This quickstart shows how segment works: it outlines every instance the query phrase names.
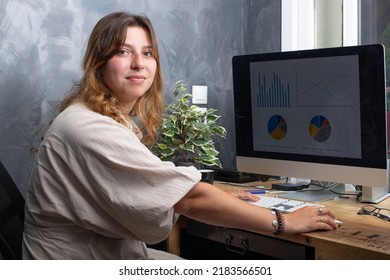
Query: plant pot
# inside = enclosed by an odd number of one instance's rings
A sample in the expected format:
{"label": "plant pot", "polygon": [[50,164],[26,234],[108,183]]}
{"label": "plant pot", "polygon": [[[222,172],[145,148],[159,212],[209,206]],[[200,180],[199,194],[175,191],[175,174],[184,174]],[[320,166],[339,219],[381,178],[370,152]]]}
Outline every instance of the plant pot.
{"label": "plant pot", "polygon": [[214,170],[208,169],[200,169],[199,171],[201,172],[202,176],[201,180],[202,182],[206,182],[210,184],[213,184],[214,178]]}
{"label": "plant pot", "polygon": [[195,162],[189,161],[176,161],[173,163],[177,166],[187,166],[185,167],[193,166],[197,168],[197,164]]}

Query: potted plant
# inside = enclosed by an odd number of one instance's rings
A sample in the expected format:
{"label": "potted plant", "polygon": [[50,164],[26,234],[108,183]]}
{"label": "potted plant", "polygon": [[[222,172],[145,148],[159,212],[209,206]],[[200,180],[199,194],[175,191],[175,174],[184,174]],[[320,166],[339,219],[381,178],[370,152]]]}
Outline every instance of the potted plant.
{"label": "potted plant", "polygon": [[172,161],[177,165],[194,165],[198,167],[202,164],[206,166],[216,166],[221,167],[221,163],[218,157],[219,152],[215,149],[213,137],[216,135],[223,138],[227,137],[225,128],[217,124],[217,120],[221,117],[215,114],[216,110],[211,108],[203,112],[197,105],[190,105],[189,101],[192,95],[188,93],[186,87],[181,81],[176,81],[173,94],[176,99],[175,102],[166,106],[164,114],[158,142],[154,147],[154,152],[161,160]]}

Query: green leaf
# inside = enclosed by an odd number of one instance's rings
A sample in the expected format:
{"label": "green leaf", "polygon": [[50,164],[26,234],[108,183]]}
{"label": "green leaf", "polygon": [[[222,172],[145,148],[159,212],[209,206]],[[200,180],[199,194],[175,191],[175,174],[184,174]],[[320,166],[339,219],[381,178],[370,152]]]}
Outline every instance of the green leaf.
{"label": "green leaf", "polygon": [[210,143],[211,141],[210,139],[198,138],[199,139],[194,139],[193,143],[195,144],[193,145],[199,146],[203,148],[206,144]]}
{"label": "green leaf", "polygon": [[224,127],[220,126],[217,126],[213,128],[213,131],[218,135],[221,137],[225,138],[225,137],[227,133],[226,129]]}
{"label": "green leaf", "polygon": [[166,145],[164,144],[157,144],[158,148],[161,150],[166,150],[170,148]]}
{"label": "green leaf", "polygon": [[174,133],[173,131],[167,131],[162,134],[168,137],[173,137]]}

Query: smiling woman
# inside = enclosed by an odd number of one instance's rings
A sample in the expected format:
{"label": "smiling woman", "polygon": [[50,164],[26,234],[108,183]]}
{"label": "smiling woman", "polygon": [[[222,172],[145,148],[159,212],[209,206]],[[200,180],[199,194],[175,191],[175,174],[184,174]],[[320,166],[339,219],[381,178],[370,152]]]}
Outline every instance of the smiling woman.
{"label": "smiling woman", "polygon": [[103,72],[103,77],[108,87],[118,99],[118,105],[124,115],[129,115],[136,101],[149,89],[153,82],[156,70],[157,63],[153,55],[149,35],[143,28],[137,27],[128,27],[125,43],[118,53],[108,60],[107,64]]}
{"label": "smiling woman", "polygon": [[[195,169],[179,169],[154,157],[143,143],[154,142],[160,122],[163,103],[161,95],[163,85],[157,44],[152,26],[147,17],[121,13],[113,13],[101,19],[94,28],[89,40],[83,63],[84,75],[74,87],[71,93],[60,105],[60,113],[53,121],[39,148],[26,201],[26,220],[24,238],[24,259],[130,259],[162,257],[147,248],[144,242],[155,243],[166,238],[175,219],[173,205],[200,180],[200,173]],[[131,118],[136,116],[140,121],[140,129]],[[165,190],[160,192],[151,187],[157,185]],[[151,204],[148,199],[157,200]],[[150,206],[159,210],[149,210]],[[158,193],[164,193],[164,198]]]}
{"label": "smiling woman", "polygon": [[146,16],[130,16],[125,13],[114,13],[101,19],[96,25],[89,39],[83,63],[84,76],[75,86],[72,92],[60,105],[60,113],[76,100],[83,100],[91,110],[110,117],[122,124],[128,126],[133,124],[128,115],[137,117],[140,122],[140,128],[144,135],[142,142],[147,145],[154,143],[157,137],[157,128],[161,122],[161,113],[163,109],[163,101],[161,93],[163,86],[162,71],[160,63],[160,58],[156,36],[152,24]]}

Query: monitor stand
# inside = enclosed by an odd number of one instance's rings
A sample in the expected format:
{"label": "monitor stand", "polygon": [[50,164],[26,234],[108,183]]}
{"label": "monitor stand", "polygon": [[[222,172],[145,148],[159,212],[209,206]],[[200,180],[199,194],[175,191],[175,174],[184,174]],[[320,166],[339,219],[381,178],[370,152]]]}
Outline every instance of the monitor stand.
{"label": "monitor stand", "polygon": [[358,197],[358,201],[362,202],[371,203],[378,203],[387,198],[390,197],[390,171],[389,173],[390,167],[390,159],[388,159],[387,162],[387,183],[385,187],[371,186],[358,186],[358,190],[361,190],[361,196]]}
{"label": "monitor stand", "polygon": [[[295,191],[290,191],[287,193],[282,193],[278,194],[278,197],[296,200],[300,200],[310,202],[318,203],[334,199],[338,197],[345,192],[345,184],[337,184],[333,186],[332,185],[331,190],[329,190],[315,185],[311,185],[306,189]],[[322,184],[325,185],[327,184]]]}
{"label": "monitor stand", "polygon": [[378,203],[387,198],[390,197],[389,188],[389,186],[385,187],[362,186],[358,187],[362,190],[362,194],[358,199],[358,201],[362,202],[373,203]]}

